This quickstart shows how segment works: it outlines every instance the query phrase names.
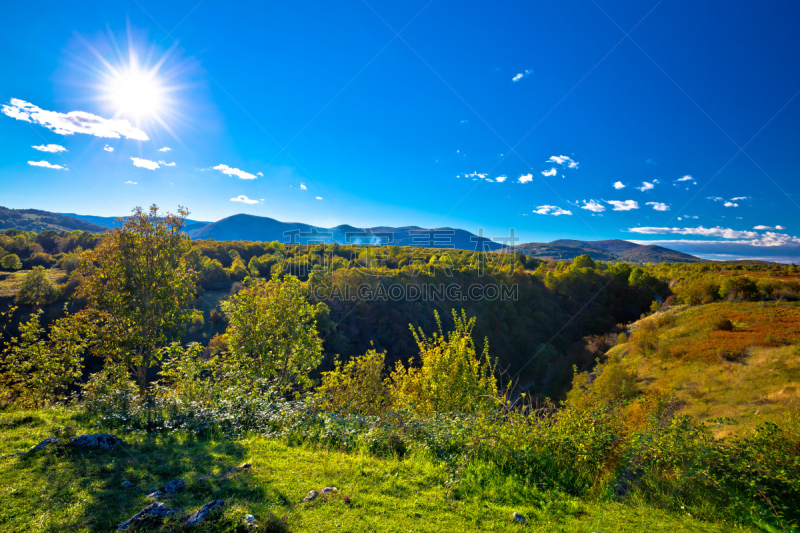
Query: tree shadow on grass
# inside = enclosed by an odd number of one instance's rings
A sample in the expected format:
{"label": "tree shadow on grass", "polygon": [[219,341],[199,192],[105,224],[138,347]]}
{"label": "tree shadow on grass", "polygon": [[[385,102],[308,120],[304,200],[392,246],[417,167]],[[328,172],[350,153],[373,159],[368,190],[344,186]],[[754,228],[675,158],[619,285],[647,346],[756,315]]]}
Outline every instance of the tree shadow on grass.
{"label": "tree shadow on grass", "polygon": [[[163,527],[173,530],[179,520],[212,500],[226,500],[226,507],[236,504],[245,508],[252,503],[271,502],[282,504],[288,500],[286,495],[256,480],[255,472],[261,467],[258,458],[248,458],[246,447],[235,441],[220,441],[183,434],[170,435],[132,435],[123,437],[128,443],[110,450],[82,450],[63,445],[52,445],[39,452],[26,454],[9,467],[37,479],[39,501],[30,503],[49,508],[42,531],[82,530],[99,531],[116,530],[118,525],[155,501],[159,501],[178,511]],[[174,479],[182,479],[186,487],[176,494],[160,497],[156,500],[146,498],[149,492]],[[229,473],[230,468],[246,461],[253,462],[253,469]],[[124,480],[134,484],[128,488],[122,486]]]}

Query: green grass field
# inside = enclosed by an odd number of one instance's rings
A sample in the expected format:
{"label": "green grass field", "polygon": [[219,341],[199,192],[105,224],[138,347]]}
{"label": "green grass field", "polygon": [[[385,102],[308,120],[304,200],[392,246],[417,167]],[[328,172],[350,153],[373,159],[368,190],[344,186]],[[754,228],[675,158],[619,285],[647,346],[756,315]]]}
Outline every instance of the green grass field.
{"label": "green grass field", "polygon": [[[213,499],[226,499],[225,511],[193,531],[233,531],[246,513],[256,516],[260,531],[335,532],[344,531],[405,532],[478,531],[597,532],[755,531],[723,523],[711,524],[646,506],[642,503],[587,502],[508,483],[477,496],[461,499],[446,492],[449,470],[439,463],[420,457],[384,459],[302,447],[289,447],[275,440],[253,437],[237,441],[205,439],[182,435],[117,434],[128,443],[121,448],[105,451],[80,451],[56,445],[34,453],[0,459],[0,531],[109,531],[149,504],[145,491],[177,478],[183,479],[187,487],[171,499],[159,500],[181,511],[156,530],[183,531],[180,519]],[[0,455],[26,450],[47,436],[66,436],[99,430],[85,427],[70,413],[62,410],[0,413]],[[299,503],[309,490],[328,486],[337,486],[340,491],[308,503]],[[229,467],[251,461],[250,472],[225,477]],[[511,523],[510,514],[517,510],[530,520],[526,526]],[[283,526],[271,521],[270,514],[283,519]],[[134,482],[133,488],[122,488],[122,481]]]}

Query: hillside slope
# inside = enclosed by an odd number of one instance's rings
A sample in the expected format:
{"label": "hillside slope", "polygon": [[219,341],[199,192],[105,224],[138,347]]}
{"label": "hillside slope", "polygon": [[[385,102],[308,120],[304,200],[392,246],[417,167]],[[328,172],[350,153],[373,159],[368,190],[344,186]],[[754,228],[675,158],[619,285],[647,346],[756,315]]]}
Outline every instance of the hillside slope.
{"label": "hillside slope", "polygon": [[7,229],[11,228],[39,232],[48,230],[65,231],[72,231],[76,230],[100,233],[105,231],[106,227],[94,223],[69,216],[33,209],[12,209],[0,206],[0,229]]}
{"label": "hillside slope", "polygon": [[[731,303],[726,302],[699,306],[674,308],[633,323],[630,342],[613,347],[608,353],[609,359],[620,358],[620,363],[638,373],[638,383],[642,390],[673,391],[682,406],[681,412],[701,420],[728,418],[735,420],[737,425],[720,425],[717,431],[719,436],[752,428],[763,422],[785,422],[800,416],[800,303],[775,302],[762,304],[749,302]],[[729,332],[723,322],[724,318],[730,320],[734,327]]]}

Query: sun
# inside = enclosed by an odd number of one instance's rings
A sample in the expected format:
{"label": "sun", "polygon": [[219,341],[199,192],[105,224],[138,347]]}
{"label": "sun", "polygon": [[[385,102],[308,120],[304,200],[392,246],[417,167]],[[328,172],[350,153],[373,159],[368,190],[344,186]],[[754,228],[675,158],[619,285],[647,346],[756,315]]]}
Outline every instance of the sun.
{"label": "sun", "polygon": [[176,54],[177,44],[165,50],[149,42],[144,33],[136,31],[129,26],[125,37],[119,39],[110,31],[103,37],[95,39],[93,44],[84,39],[80,41],[91,54],[76,57],[88,76],[96,104],[96,108],[105,110],[116,118],[129,120],[138,127],[145,128],[159,125],[175,138],[174,124],[185,122],[187,117],[180,110],[186,103],[187,95],[181,93],[191,88],[186,79],[192,68]]}
{"label": "sun", "polygon": [[157,117],[163,112],[166,93],[155,71],[146,72],[139,67],[131,70],[119,72],[110,83],[109,92],[109,100],[116,108],[119,115],[126,116],[141,122],[142,118]]}

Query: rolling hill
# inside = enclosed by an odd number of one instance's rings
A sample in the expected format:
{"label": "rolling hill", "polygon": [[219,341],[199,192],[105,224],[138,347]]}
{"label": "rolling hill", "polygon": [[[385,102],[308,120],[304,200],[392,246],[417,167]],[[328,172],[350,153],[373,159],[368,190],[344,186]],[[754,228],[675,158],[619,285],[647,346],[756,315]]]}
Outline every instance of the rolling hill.
{"label": "rolling hill", "polygon": [[418,226],[358,228],[348,225],[341,225],[330,228],[319,227],[297,222],[283,222],[267,217],[239,214],[214,222],[201,225],[189,225],[186,229],[192,239],[236,240],[293,242],[304,244],[311,242],[371,244],[395,244],[401,246],[411,246],[449,248],[475,250],[479,242],[486,251],[500,249],[501,245],[486,238],[478,237],[468,231],[452,228],[425,229]]}
{"label": "rolling hill", "polygon": [[7,229],[12,228],[27,231],[41,232],[46,230],[67,231],[77,230],[98,233],[104,232],[107,228],[101,225],[73,217],[35,209],[12,209],[0,206],[0,229]]}
{"label": "rolling hill", "polygon": [[508,249],[545,259],[560,260],[570,260],[579,255],[587,254],[595,260],[612,261],[629,261],[638,263],[659,262],[698,262],[703,260],[694,256],[655,245],[641,245],[627,241],[617,239],[596,241],[584,241],[568,239],[561,239],[548,243],[529,243],[517,245]]}

